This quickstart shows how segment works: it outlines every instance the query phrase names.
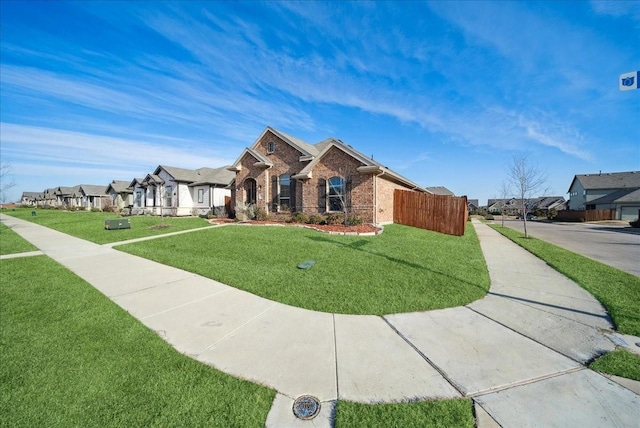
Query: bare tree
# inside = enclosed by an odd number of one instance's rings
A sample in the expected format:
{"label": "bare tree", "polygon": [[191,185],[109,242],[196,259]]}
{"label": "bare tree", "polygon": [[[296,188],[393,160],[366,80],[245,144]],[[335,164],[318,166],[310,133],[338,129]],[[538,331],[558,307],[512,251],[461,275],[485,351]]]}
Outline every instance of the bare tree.
{"label": "bare tree", "polygon": [[508,199],[513,195],[513,191],[511,185],[509,181],[505,179],[501,183],[498,189],[499,194],[502,201],[501,214],[501,226],[504,227],[504,219],[505,215],[504,210],[504,200]]}
{"label": "bare tree", "polygon": [[7,194],[9,190],[16,186],[16,184],[13,178],[9,178],[9,176],[12,171],[11,164],[7,163],[0,163],[0,202],[5,203],[7,198]]}
{"label": "bare tree", "polygon": [[515,188],[516,193],[521,205],[524,224],[524,230],[525,238],[528,238],[527,227],[527,216],[529,208],[527,204],[534,196],[538,192],[546,192],[544,188],[547,178],[545,172],[541,170],[537,164],[530,161],[526,155],[519,157],[514,157],[509,168],[508,180],[509,184]]}

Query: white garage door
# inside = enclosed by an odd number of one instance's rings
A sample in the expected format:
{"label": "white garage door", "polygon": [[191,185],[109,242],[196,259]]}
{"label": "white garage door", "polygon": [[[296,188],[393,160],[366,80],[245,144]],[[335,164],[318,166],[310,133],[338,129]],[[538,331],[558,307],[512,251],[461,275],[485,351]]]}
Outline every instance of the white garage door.
{"label": "white garage door", "polygon": [[638,212],[640,208],[640,206],[624,206],[626,207],[621,207],[621,220],[628,221],[632,221],[636,219],[638,219]]}

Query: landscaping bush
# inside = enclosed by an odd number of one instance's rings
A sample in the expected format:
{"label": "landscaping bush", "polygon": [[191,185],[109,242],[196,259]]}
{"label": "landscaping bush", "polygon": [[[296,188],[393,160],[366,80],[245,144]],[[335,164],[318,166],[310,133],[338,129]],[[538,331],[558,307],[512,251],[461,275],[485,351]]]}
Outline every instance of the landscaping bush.
{"label": "landscaping bush", "polygon": [[226,210],[224,206],[217,206],[219,207],[214,207],[213,211],[213,215],[217,218],[220,219],[224,218],[228,218],[229,215]]}
{"label": "landscaping bush", "polygon": [[263,209],[258,207],[255,207],[254,214],[254,219],[260,221],[265,221],[269,220],[269,215],[266,210]]}
{"label": "landscaping bush", "polygon": [[309,221],[309,216],[306,214],[302,212],[294,212],[291,218],[291,221],[295,223],[308,223]]}
{"label": "landscaping bush", "polygon": [[630,226],[631,226],[635,228],[640,228],[640,218],[634,220],[630,222],[629,221]]}
{"label": "landscaping bush", "polygon": [[315,224],[320,225],[325,223],[325,219],[322,215],[318,214],[311,214],[309,217],[309,218],[307,223],[311,224]]}
{"label": "landscaping bush", "polygon": [[491,214],[486,214],[485,216],[485,220],[494,220],[494,216]]}
{"label": "landscaping bush", "polygon": [[344,215],[341,213],[330,213],[326,214],[325,219],[326,224],[330,225],[343,224],[344,222]]}
{"label": "landscaping bush", "polygon": [[345,221],[345,225],[348,226],[356,226],[361,225],[363,224],[363,220],[361,217],[357,216],[349,216]]}

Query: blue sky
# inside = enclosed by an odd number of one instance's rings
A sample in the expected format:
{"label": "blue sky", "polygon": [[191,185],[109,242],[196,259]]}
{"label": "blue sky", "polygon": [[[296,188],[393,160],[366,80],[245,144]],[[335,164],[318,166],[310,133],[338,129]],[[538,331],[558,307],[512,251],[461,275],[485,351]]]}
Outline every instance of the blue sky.
{"label": "blue sky", "polygon": [[160,164],[185,168],[216,167],[231,163],[268,125],[313,144],[332,135],[422,186],[445,186],[457,194],[485,202],[500,195],[498,190],[513,158],[525,155],[547,172],[548,194],[565,196],[574,174],[640,170],[640,90],[621,92],[618,88],[618,75],[640,69],[640,1],[577,2],[442,1],[434,2],[112,2],[4,1],[0,3],[1,30],[0,47],[0,156],[3,164],[10,163],[15,186],[9,200],[17,200],[23,191],[41,191],[48,187],[108,183],[112,180],[130,180],[150,173]]}

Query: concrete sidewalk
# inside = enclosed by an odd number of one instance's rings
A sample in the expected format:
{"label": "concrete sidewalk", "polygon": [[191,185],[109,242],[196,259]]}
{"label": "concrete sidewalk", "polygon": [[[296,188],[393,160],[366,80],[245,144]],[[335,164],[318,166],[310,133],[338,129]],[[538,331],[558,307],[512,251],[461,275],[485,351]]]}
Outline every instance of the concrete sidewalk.
{"label": "concrete sidewalk", "polygon": [[[498,424],[504,427],[537,426],[635,426],[640,418],[640,397],[634,391],[584,367],[584,363],[615,348],[614,340],[632,345],[640,339],[615,337],[607,313],[592,296],[524,250],[485,225],[474,222],[493,283],[488,296],[465,307],[385,316],[353,316],[314,312],[277,303],[199,276],[89,242],[1,214],[1,221],[39,248],[42,252],[76,273],[173,345],[177,350],[226,372],[276,389],[278,393],[267,421],[268,426],[329,426],[336,399],[370,403],[465,397],[473,397],[480,426]],[[291,410],[294,399],[306,393],[322,400],[321,414],[311,421],[296,420]]]}

